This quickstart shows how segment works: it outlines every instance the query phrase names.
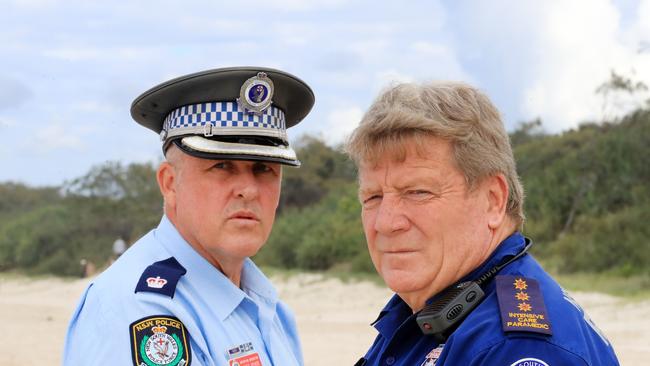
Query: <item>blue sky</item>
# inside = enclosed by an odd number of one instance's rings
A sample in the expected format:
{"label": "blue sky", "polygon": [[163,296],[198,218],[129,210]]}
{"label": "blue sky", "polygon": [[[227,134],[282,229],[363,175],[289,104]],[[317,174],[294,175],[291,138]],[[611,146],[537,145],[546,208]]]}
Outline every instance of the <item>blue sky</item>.
{"label": "blue sky", "polygon": [[559,132],[602,117],[603,100],[593,92],[609,75],[611,69],[650,84],[650,0],[418,1],[269,0],[265,1],[178,1],[0,0],[2,11],[0,15],[0,123],[0,181],[20,181],[34,186],[57,185],[85,174],[91,167],[108,160],[128,162],[160,161],[161,155],[157,135],[132,121],[128,112],[132,100],[151,86],[180,75],[223,66],[252,65],[275,67],[295,74],[310,84],[316,95],[316,104],[311,114],[288,134],[293,141],[305,132],[323,136],[330,144],[337,144],[353,128],[378,92],[391,81],[464,80],[487,92],[501,111],[508,129],[513,129],[519,122],[541,117],[547,132]]}

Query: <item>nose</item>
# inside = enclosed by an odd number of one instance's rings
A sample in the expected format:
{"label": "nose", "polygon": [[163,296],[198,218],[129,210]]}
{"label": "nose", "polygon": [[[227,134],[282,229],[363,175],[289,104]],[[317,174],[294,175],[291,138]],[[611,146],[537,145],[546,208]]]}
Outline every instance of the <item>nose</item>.
{"label": "nose", "polygon": [[410,226],[410,222],[406,215],[405,215],[399,198],[391,195],[385,195],[382,200],[377,210],[374,227],[378,233],[389,236],[408,230]]}
{"label": "nose", "polygon": [[235,192],[238,197],[243,199],[247,201],[253,200],[258,198],[259,194],[259,190],[258,183],[255,176],[252,172],[247,172],[240,174],[235,185]]}

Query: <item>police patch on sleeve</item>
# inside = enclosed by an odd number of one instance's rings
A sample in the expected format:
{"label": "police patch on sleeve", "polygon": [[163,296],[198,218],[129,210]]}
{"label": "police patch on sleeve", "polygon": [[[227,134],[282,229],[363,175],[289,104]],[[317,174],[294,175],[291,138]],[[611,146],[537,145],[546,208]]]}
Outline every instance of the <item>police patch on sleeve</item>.
{"label": "police patch on sleeve", "polygon": [[526,359],[521,359],[511,364],[510,366],[549,366],[547,363],[541,360],[534,358],[524,358]]}
{"label": "police patch on sleeve", "polygon": [[131,348],[133,361],[135,366],[190,366],[191,354],[189,343],[189,336],[183,323],[178,319],[174,317],[161,315],[143,318],[132,323],[130,327]]}

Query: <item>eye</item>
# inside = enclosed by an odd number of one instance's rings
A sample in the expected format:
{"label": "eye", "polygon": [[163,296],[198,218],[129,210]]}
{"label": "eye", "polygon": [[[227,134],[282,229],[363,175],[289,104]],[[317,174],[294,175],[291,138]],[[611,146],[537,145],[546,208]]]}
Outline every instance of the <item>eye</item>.
{"label": "eye", "polygon": [[418,195],[425,194],[430,194],[430,192],[425,190],[412,190],[408,191],[408,194]]}
{"label": "eye", "polygon": [[406,195],[410,198],[418,200],[426,199],[432,197],[432,192],[425,190],[413,189],[415,190],[407,190]]}
{"label": "eye", "polygon": [[276,171],[275,167],[274,167],[269,164],[261,162],[255,162],[252,167],[252,170],[254,174],[272,173]]}
{"label": "eye", "polygon": [[219,161],[215,163],[212,167],[214,169],[224,169],[228,170],[232,169],[233,164],[232,163],[232,162],[225,160],[227,161]]}
{"label": "eye", "polygon": [[377,203],[381,200],[382,196],[380,195],[368,195],[370,196],[363,197],[361,198],[361,202],[364,207],[369,207]]}

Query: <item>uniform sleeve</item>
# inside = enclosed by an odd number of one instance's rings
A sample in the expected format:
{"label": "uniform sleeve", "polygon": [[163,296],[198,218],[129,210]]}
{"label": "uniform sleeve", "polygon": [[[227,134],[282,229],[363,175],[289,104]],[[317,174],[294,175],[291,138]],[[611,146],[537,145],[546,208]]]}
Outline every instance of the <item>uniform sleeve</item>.
{"label": "uniform sleeve", "polygon": [[[92,284],[83,295],[72,318],[68,328],[63,357],[63,366],[92,365],[133,365],[132,346],[129,331],[129,320],[102,306],[102,301],[97,296],[93,296]],[[193,352],[189,366],[209,366],[213,363],[207,363],[201,353]]]}
{"label": "uniform sleeve", "polygon": [[297,326],[293,312],[289,309],[287,305],[279,301],[278,306],[278,316],[279,320],[282,325],[283,331],[286,336],[287,340],[290,344],[290,349],[294,350],[295,357],[299,364],[303,366],[304,362],[300,340],[298,333]]}
{"label": "uniform sleeve", "polygon": [[111,364],[129,365],[133,363],[130,352],[128,328],[118,329],[120,325],[107,321],[106,316],[111,314],[104,314],[100,305],[89,296],[92,291],[92,284],[83,295],[70,323],[67,333],[63,358],[63,365],[68,366],[90,364],[106,365]]}
{"label": "uniform sleeve", "polygon": [[555,366],[560,365],[583,366],[590,366],[583,358],[567,349],[561,347],[544,340],[533,338],[525,338],[509,338],[485,350],[473,358],[469,366]]}

